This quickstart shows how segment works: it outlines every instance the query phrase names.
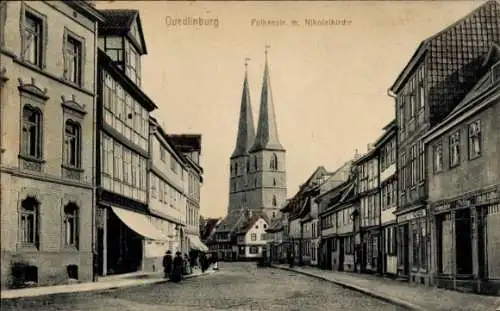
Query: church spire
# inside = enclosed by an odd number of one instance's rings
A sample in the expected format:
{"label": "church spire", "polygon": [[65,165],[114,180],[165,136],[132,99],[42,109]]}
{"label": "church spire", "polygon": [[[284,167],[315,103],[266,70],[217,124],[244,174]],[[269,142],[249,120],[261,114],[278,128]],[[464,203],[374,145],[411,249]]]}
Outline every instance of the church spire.
{"label": "church spire", "polygon": [[261,99],[258,123],[257,132],[254,144],[250,151],[256,151],[264,149],[280,150],[284,150],[279,140],[274,108],[270,83],[268,59],[268,49],[270,46],[266,45],[265,54],[265,65],[264,72],[261,95]]}
{"label": "church spire", "polygon": [[248,84],[248,78],[247,69],[249,58],[245,58],[245,73],[241,103],[238,129],[236,145],[231,157],[232,158],[238,157],[247,154],[249,149],[252,145],[254,141],[255,136],[255,132],[253,120],[253,116],[251,106],[249,89]]}

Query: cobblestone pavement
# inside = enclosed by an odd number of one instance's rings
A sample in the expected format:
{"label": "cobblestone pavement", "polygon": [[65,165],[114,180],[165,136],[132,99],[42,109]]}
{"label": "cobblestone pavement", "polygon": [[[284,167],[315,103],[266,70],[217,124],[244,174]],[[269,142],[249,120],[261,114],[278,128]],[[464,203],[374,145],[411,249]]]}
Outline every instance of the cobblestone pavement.
{"label": "cobblestone pavement", "polygon": [[220,270],[213,274],[187,280],[179,284],[169,283],[150,285],[97,292],[88,292],[56,295],[23,299],[2,300],[1,310],[52,310],[85,311],[89,310],[124,311],[169,311],[220,310],[325,311],[347,310],[354,311],[364,310],[405,311],[403,309],[353,291],[348,290],[330,283],[290,272],[267,268],[257,268],[255,263],[220,263]]}

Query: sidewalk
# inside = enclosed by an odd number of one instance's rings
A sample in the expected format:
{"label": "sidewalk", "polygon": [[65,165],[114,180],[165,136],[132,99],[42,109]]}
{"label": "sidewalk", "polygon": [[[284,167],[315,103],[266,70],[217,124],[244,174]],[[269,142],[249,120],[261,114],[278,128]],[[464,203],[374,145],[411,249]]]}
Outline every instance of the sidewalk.
{"label": "sidewalk", "polygon": [[363,293],[415,311],[496,311],[500,306],[500,297],[496,297],[457,292],[455,291],[413,285],[403,282],[371,275],[323,270],[312,267],[299,267],[289,268],[288,265],[273,265],[273,267],[289,271],[292,271],[313,277],[319,278]]}
{"label": "sidewalk", "polygon": [[[48,286],[7,290],[1,290],[0,295],[1,299],[7,299],[31,297],[56,294],[92,291],[129,287],[169,282],[163,276],[163,272],[147,273],[139,273],[134,273],[105,277],[101,277],[98,282],[81,283],[64,285]],[[194,272],[193,274],[184,276],[185,279],[211,274],[216,272],[211,268],[203,273],[200,271]]]}

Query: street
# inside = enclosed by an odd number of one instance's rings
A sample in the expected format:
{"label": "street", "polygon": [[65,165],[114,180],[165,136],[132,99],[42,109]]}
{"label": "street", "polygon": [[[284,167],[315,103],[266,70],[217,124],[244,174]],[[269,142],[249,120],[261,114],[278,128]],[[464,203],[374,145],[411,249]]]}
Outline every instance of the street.
{"label": "street", "polygon": [[180,284],[168,283],[95,292],[86,292],[20,299],[2,300],[1,310],[55,310],[82,311],[86,310],[127,311],[148,311],[163,310],[167,311],[216,310],[272,310],[303,311],[316,310],[321,311],[350,310],[354,311],[363,310],[405,311],[401,307],[397,307],[376,299],[335,285],[330,283],[290,272],[269,268],[257,268],[255,263],[220,263],[220,270],[210,275],[189,279]]}

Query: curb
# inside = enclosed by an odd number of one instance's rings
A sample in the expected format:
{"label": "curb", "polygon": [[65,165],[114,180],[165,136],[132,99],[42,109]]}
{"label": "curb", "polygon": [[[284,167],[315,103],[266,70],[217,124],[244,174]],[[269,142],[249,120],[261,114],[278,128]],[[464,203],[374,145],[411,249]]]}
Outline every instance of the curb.
{"label": "curb", "polygon": [[408,309],[412,311],[428,311],[428,310],[416,305],[403,300],[385,295],[375,293],[369,290],[358,286],[335,280],[328,279],[328,278],[306,272],[302,271],[295,270],[291,268],[282,267],[271,265],[272,268],[279,269],[285,271],[293,272],[299,274],[311,277],[332,283],[343,287],[352,290],[356,291],[380,300],[402,307]]}
{"label": "curb", "polygon": [[[14,293],[18,290],[8,290],[0,294],[0,300],[4,300],[19,299],[43,296],[48,296],[64,294],[68,294],[82,292],[86,292],[118,289],[149,285],[168,283],[170,282],[170,280],[161,278],[163,279],[139,280],[142,282],[133,282],[139,279],[124,279],[123,284],[118,281],[102,283],[97,282],[81,283],[83,285],[96,284],[96,287],[82,288],[77,288],[73,289],[69,288],[53,288],[56,290],[48,293],[43,291],[30,293],[28,292],[20,292]],[[195,275],[188,275],[184,276],[183,280],[204,276],[212,274],[216,271],[211,270]],[[45,287],[37,287],[43,289],[51,286]],[[18,291],[22,291],[25,289],[21,289]]]}

